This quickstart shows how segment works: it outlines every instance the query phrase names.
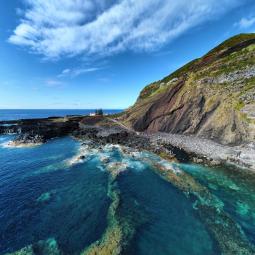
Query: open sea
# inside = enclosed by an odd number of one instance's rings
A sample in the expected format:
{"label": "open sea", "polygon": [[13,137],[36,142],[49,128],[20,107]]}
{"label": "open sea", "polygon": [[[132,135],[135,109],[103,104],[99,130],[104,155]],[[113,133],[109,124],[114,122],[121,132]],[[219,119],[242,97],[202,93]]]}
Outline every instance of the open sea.
{"label": "open sea", "polygon": [[[19,110],[13,109],[0,109],[0,121],[7,120],[29,119],[39,118],[56,117],[63,117],[67,115],[87,115],[95,112],[95,109],[43,109],[27,109],[29,110],[23,109]],[[118,113],[122,111],[124,111],[120,109],[107,109],[103,110],[105,114],[111,114]]]}

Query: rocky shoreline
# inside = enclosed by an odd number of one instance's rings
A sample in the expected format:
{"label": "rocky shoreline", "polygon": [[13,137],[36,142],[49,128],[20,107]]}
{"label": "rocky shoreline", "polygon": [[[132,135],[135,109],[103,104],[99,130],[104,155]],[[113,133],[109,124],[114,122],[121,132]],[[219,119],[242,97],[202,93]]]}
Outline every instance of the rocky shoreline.
{"label": "rocky shoreline", "polygon": [[87,116],[83,117],[73,117],[24,120],[0,122],[0,134],[8,134],[13,133],[17,134],[16,138],[8,145],[11,147],[26,147],[39,145],[44,143],[51,139],[70,135],[82,142],[90,140],[100,145],[111,144],[117,144],[133,148],[137,150],[146,150],[159,155],[163,158],[170,160],[174,160],[182,162],[187,162],[192,161],[196,163],[201,163],[212,166],[226,164],[232,164],[253,170],[255,170],[255,144],[250,144],[229,147],[231,146],[222,145],[211,140],[190,136],[180,135],[165,133],[139,133],[127,128],[116,120],[101,116],[91,117]]}
{"label": "rocky shoreline", "polygon": [[203,138],[199,138],[195,136],[190,136],[174,134],[161,133],[148,134],[152,143],[159,144],[161,143],[165,145],[169,144],[172,146],[183,149],[187,153],[189,154],[192,159],[195,163],[202,163],[210,165],[231,164],[250,169],[255,170],[255,144],[251,143],[237,146],[229,146],[220,144],[208,139]]}

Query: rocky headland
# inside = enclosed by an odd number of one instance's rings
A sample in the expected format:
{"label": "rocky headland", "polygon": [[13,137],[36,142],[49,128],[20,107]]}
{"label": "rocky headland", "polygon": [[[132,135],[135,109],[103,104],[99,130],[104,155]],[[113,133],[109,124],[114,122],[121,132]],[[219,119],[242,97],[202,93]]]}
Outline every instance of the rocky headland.
{"label": "rocky headland", "polygon": [[[5,125],[1,132],[3,134],[16,134],[15,138],[6,146],[13,147],[28,147],[40,145],[52,139],[69,135],[80,141],[83,146],[87,146],[87,141],[91,141],[90,147],[93,147],[93,142],[97,146],[109,144],[121,145],[139,151],[143,150],[152,152],[168,160],[174,161],[185,162],[192,161],[196,163],[201,163],[211,165],[233,164],[238,166],[255,170],[255,148],[252,143],[244,145],[233,146],[223,145],[211,140],[189,135],[182,135],[157,132],[152,133],[144,132],[138,132],[125,127],[123,124],[109,117],[98,116],[94,117],[84,116],[82,117],[70,118],[46,119],[19,121],[13,125]],[[86,156],[81,154],[79,160]]]}
{"label": "rocky headland", "polygon": [[242,34],[233,37],[224,42],[200,58],[192,61],[163,79],[150,84],[142,90],[135,104],[124,112],[118,119],[127,126],[141,132],[160,132],[185,135],[193,135],[197,137],[210,139],[221,144],[232,145],[239,145],[254,142],[255,138],[255,34]]}
{"label": "rocky headland", "polygon": [[242,34],[231,38],[218,46],[202,57],[193,61],[166,77],[145,87],[141,92],[135,104],[121,114],[109,116],[78,116],[56,117],[51,118],[0,122],[0,134],[17,134],[16,138],[8,145],[18,147],[39,145],[46,142],[50,139],[70,135],[81,141],[91,140],[102,145],[109,143],[122,145],[136,149],[150,151],[170,160],[189,161],[211,165],[232,164],[255,170],[255,34]]}
{"label": "rocky headland", "polygon": [[0,121],[0,134],[17,134],[14,140],[10,142],[8,146],[13,147],[26,147],[38,145],[42,144],[51,139],[65,136],[70,134],[79,127],[79,121],[83,118],[81,117],[69,116],[71,117],[56,117],[41,119],[26,119],[15,121]]}
{"label": "rocky headland", "polygon": [[[83,255],[96,254],[121,254],[126,252],[135,235],[138,228],[147,222],[146,216],[137,202],[132,206],[123,202],[122,192],[119,186],[121,176],[131,164],[138,164],[140,160],[146,164],[150,165],[151,169],[166,181],[172,184],[190,200],[199,217],[214,238],[224,255],[241,254],[253,255],[255,248],[246,237],[241,228],[224,209],[224,203],[219,199],[189,173],[181,169],[179,162],[193,162],[199,164],[214,166],[224,166],[224,170],[239,175],[247,172],[232,166],[241,167],[255,171],[255,34],[246,34],[231,38],[217,47],[201,58],[193,61],[165,78],[149,85],[142,90],[135,105],[120,114],[105,116],[72,116],[0,122],[0,134],[14,134],[14,140],[8,143],[7,147],[23,147],[38,146],[52,139],[66,136],[70,136],[80,141],[81,146],[78,154],[64,162],[67,166],[82,163],[89,159],[91,155],[97,155],[103,168],[108,174],[107,194],[110,200],[107,216],[107,226],[101,237],[79,253]],[[63,254],[56,240],[51,238],[27,246],[11,254]],[[50,202],[55,191],[43,192],[36,200],[36,204],[44,204]],[[112,160],[110,152],[116,151],[122,155],[117,161]],[[129,216],[125,218],[125,211],[129,211]],[[235,190],[236,186],[232,185],[230,190]]]}

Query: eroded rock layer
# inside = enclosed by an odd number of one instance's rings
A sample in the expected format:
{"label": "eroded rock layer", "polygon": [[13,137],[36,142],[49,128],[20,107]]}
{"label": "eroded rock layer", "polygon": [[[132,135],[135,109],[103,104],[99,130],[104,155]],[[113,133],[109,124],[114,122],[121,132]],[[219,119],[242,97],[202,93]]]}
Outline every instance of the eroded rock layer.
{"label": "eroded rock layer", "polygon": [[142,90],[138,99],[134,106],[128,109],[120,118],[122,122],[138,131],[145,131],[154,132],[158,131],[179,134],[191,134],[212,139],[225,144],[237,144],[254,141],[255,135],[255,34],[242,34],[229,39],[214,49],[204,56],[189,63],[175,72],[161,80],[147,86]]}

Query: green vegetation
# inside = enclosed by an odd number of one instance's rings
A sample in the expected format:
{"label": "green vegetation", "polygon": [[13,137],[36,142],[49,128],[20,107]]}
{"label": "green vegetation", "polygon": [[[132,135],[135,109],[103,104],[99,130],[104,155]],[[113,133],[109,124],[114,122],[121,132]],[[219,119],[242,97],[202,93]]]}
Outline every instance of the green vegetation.
{"label": "green vegetation", "polygon": [[193,69],[197,62],[198,63],[200,59],[197,59],[193,60],[186,64],[182,67],[178,69],[174,72],[168,76],[167,76],[161,80],[161,82],[165,82],[165,83],[171,80],[172,79],[177,77],[177,78],[188,73],[189,72],[193,70]]}
{"label": "green vegetation", "polygon": [[160,86],[159,82],[155,82],[153,83],[152,83],[146,86],[141,92],[139,96],[139,99],[143,99],[149,96],[157,90]]}
{"label": "green vegetation", "polygon": [[109,117],[114,118],[118,118],[124,115],[125,113],[125,111],[121,111],[123,112],[112,114],[110,114]]}
{"label": "green vegetation", "polygon": [[246,105],[242,102],[242,101],[240,101],[236,104],[235,109],[239,111]]}
{"label": "green vegetation", "polygon": [[[196,73],[196,79],[200,79],[204,77],[216,77],[222,74],[228,74],[237,70],[241,70],[251,66],[255,65],[254,48],[255,50],[255,34],[241,34],[233,37],[227,40],[207,53],[206,55],[200,58],[191,61],[185,65],[169,75],[165,77],[161,80],[150,84],[145,87],[141,92],[139,96],[139,100],[142,100],[160,93],[166,91],[164,90],[168,88],[167,83],[173,79],[183,77],[183,78],[192,73]],[[248,40],[253,40],[254,38],[254,43],[242,49],[238,49],[235,51],[222,58],[217,57],[222,51]],[[166,84],[163,86],[160,84]]]}
{"label": "green vegetation", "polygon": [[222,43],[210,51],[209,51],[207,55],[209,55],[214,54],[226,49],[234,46],[245,41],[255,39],[255,33],[252,33],[248,34],[240,34],[232,37]]}
{"label": "green vegetation", "polygon": [[[192,134],[196,134],[225,143],[237,144],[243,142],[253,141],[255,139],[254,134],[255,126],[249,119],[244,117],[242,110],[247,104],[254,103],[255,93],[255,78],[254,74],[255,62],[255,34],[243,34],[232,37],[215,48],[199,59],[195,59],[164,78],[145,87],[142,91],[135,105],[127,110],[124,115],[120,118],[126,126],[135,127],[140,130],[147,130],[154,131],[163,130],[169,132],[173,130],[176,132],[183,132],[183,122],[187,128],[187,133]],[[163,96],[169,92],[174,85],[182,81],[183,83],[180,90],[174,92],[172,98],[167,99]],[[148,110],[155,104],[160,107],[154,107],[154,112],[148,115]],[[247,116],[253,114],[252,109],[247,107],[248,111]],[[232,129],[233,123],[237,123],[236,128]],[[168,123],[168,118],[172,120]]]}

